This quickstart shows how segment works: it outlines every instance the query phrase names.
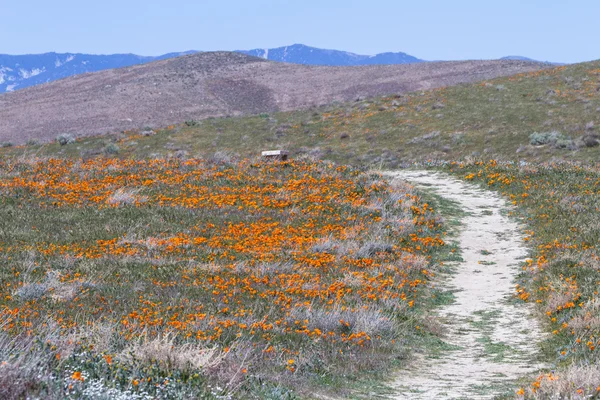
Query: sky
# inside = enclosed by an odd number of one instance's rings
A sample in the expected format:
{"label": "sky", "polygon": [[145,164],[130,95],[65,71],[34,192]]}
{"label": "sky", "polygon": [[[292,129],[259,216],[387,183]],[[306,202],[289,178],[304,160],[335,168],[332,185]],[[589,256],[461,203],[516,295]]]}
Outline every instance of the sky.
{"label": "sky", "polygon": [[31,54],[47,52],[74,52],[100,54],[129,53],[152,55],[189,50],[231,50],[276,47],[300,43],[316,47],[349,51],[368,55],[391,51],[400,51],[427,60],[489,59],[510,55],[520,55],[543,61],[572,63],[600,59],[600,0],[349,0],[168,0],[91,0],[0,0],[0,54]]}

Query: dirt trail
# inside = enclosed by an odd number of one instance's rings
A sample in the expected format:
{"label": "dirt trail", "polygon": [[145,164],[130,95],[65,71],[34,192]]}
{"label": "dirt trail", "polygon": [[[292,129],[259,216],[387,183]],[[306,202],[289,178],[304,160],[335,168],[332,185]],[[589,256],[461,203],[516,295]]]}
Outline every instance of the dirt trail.
{"label": "dirt trail", "polygon": [[493,192],[483,190],[443,174],[426,171],[401,171],[388,174],[412,183],[419,187],[424,187],[443,197],[459,204],[466,214],[462,221],[458,241],[463,261],[454,263],[457,272],[440,283],[446,289],[455,291],[455,302],[439,308],[438,315],[448,331],[444,339],[449,348],[436,358],[419,356],[408,370],[401,371],[392,386],[398,394],[392,397],[398,399],[484,399],[512,392],[511,382],[525,374],[534,373],[544,366],[538,363],[538,351],[536,343],[543,335],[532,314],[532,309],[511,300],[514,290],[514,279],[519,270],[519,264],[527,255],[519,225],[499,212],[507,207],[506,202]]}

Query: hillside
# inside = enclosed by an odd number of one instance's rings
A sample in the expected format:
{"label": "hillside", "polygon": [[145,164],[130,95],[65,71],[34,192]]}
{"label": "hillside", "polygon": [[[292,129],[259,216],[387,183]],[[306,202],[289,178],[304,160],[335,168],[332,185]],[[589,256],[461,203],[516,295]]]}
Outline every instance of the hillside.
{"label": "hillside", "polygon": [[[158,129],[156,135],[144,136],[135,131],[122,135],[105,135],[78,141],[74,144],[60,147],[56,144],[3,149],[4,154],[33,153],[43,155],[88,156],[101,153],[108,143],[116,142],[122,157],[173,156],[205,157],[224,152],[252,157],[264,149],[288,148],[294,157],[306,154],[346,163],[378,165],[393,167],[416,160],[438,159],[453,160],[470,156],[477,157],[526,160],[598,160],[600,155],[599,139],[600,110],[600,62],[596,61],[440,89],[335,104],[298,111],[272,113],[246,117],[221,118],[181,123],[165,129]],[[412,65],[401,68],[418,67],[422,65]]]}
{"label": "hillside", "polygon": [[10,93],[0,95],[0,142],[22,143],[32,140],[48,141],[65,132],[81,137],[141,128],[146,126],[161,127],[192,119],[294,110],[335,101],[341,102],[376,96],[405,93],[539,70],[543,65],[518,61],[469,61],[377,66],[341,67],[308,66],[270,62],[263,59],[229,52],[195,54],[136,66],[81,75]]}
{"label": "hillside", "polygon": [[[178,57],[184,55],[200,53],[195,50],[181,52],[174,52],[156,56],[144,56],[133,54],[108,54],[104,55],[73,53],[54,53],[14,55],[0,54],[0,94],[30,87],[81,74],[125,67]],[[298,44],[274,48],[266,48],[247,50],[237,50],[236,52],[273,61],[309,65],[343,66],[404,64],[425,62],[426,61],[402,52],[386,52],[373,55],[361,55],[345,51],[324,49]],[[507,56],[499,60],[511,60],[539,62],[526,57],[516,56]]]}

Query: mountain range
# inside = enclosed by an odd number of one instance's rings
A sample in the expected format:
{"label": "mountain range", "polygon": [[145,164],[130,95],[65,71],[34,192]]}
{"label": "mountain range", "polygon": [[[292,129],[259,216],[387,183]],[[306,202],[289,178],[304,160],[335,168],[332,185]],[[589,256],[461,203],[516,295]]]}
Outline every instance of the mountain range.
{"label": "mountain range", "polygon": [[310,65],[343,66],[376,65],[384,65],[417,63],[425,61],[401,52],[394,53],[390,52],[377,54],[373,56],[361,55],[349,52],[316,48],[299,44],[293,44],[295,45],[269,49],[238,50],[237,52],[252,56],[263,58],[272,61]]}
{"label": "mountain range", "polygon": [[[184,52],[170,53],[154,57],[129,54],[98,55],[74,53],[50,53],[31,55],[0,55],[0,94],[61,79],[75,75],[147,63],[200,52],[194,50]],[[240,50],[236,52],[273,61],[298,64],[332,66],[351,66],[397,64],[409,64],[425,62],[426,61],[402,52],[390,52],[382,53],[371,56],[355,54],[350,52],[335,50],[322,49],[299,44],[269,49]],[[524,57],[509,56],[503,59],[535,61]]]}
{"label": "mountain range", "polygon": [[142,56],[130,54],[97,55],[73,53],[49,53],[30,55],[8,55],[0,54],[0,93],[8,92],[53,81],[75,75],[92,72],[135,65],[195,53],[194,50],[189,52],[171,53],[155,57]]}

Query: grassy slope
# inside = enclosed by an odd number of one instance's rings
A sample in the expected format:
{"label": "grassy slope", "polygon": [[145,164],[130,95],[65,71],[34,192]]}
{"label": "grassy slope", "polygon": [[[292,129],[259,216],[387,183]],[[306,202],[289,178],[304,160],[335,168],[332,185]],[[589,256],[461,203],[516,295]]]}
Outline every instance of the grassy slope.
{"label": "grassy slope", "polygon": [[[103,150],[108,143],[116,141],[122,156],[141,158],[154,155],[164,156],[182,154],[205,157],[221,151],[248,156],[257,154],[263,149],[286,148],[296,155],[306,153],[344,163],[377,164],[393,167],[407,161],[435,158],[451,160],[473,155],[499,159],[549,160],[554,159],[593,160],[600,156],[600,147],[589,148],[582,145],[581,137],[598,132],[600,123],[600,62],[596,61],[483,82],[395,97],[363,100],[347,104],[336,104],[309,110],[248,117],[211,119],[160,130],[157,135],[146,137],[133,133],[83,139],[72,145],[61,147],[55,144],[40,147],[36,145],[4,149],[5,154],[29,153],[73,156],[94,154]],[[559,131],[565,138],[573,140],[571,148],[557,148],[551,145],[535,147],[530,145],[530,134],[537,132]],[[594,126],[585,127],[593,121]]]}

